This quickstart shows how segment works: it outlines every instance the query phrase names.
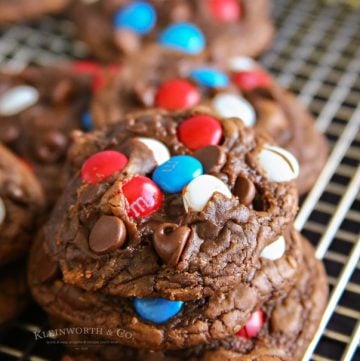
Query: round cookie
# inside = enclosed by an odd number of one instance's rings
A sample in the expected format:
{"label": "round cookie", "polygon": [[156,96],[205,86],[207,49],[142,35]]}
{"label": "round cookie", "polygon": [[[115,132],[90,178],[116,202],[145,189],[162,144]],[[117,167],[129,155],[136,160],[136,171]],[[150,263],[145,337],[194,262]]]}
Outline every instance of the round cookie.
{"label": "round cookie", "polygon": [[116,122],[126,113],[135,109],[157,107],[174,110],[183,110],[200,104],[208,106],[219,115],[225,117],[239,116],[246,124],[271,135],[278,145],[292,152],[300,163],[300,172],[297,182],[299,193],[306,193],[315,182],[326,161],[328,149],[325,138],[316,128],[314,119],[310,114],[291,93],[280,87],[272,77],[258,64],[249,58],[241,57],[231,58],[227,63],[217,67],[212,63],[207,62],[204,57],[189,58],[177,53],[170,52],[165,54],[156,46],[148,48],[143,59],[131,59],[114,80],[97,93],[92,102],[92,112],[95,124],[100,127],[108,123]]}
{"label": "round cookie", "polygon": [[24,267],[18,263],[3,267],[0,270],[0,327],[17,317],[24,309],[28,301],[29,297],[28,293],[29,293],[28,287],[26,281],[26,273]]}
{"label": "round cookie", "polygon": [[[241,361],[296,361],[301,359],[316,330],[326,304],[328,290],[326,276],[323,265],[315,259],[313,250],[307,241],[303,238],[303,263],[299,270],[299,278],[296,284],[286,297],[274,299],[262,307],[262,317],[258,318],[251,317],[244,328],[236,335],[219,342],[214,342],[207,345],[178,351],[150,352],[123,347],[116,345],[108,345],[96,346],[89,344],[89,353],[79,354],[75,352],[63,357],[62,361],[111,361],[115,360],[124,361],[130,360],[135,361],[218,361],[226,360]],[[92,337],[76,336],[68,336],[69,340],[88,340]],[[57,325],[61,328],[67,324],[57,321]],[[94,340],[99,340],[99,336],[94,336]]]}
{"label": "round cookie", "polygon": [[69,4],[70,0],[40,0],[42,1],[34,0],[0,0],[0,25],[9,25],[14,23],[30,21],[40,18],[45,15],[48,14],[58,13],[65,9],[65,7]]}
{"label": "round cookie", "polygon": [[[92,291],[101,290],[112,295],[147,297],[161,296],[181,300],[200,298],[245,279],[256,269],[261,251],[267,245],[278,239],[293,220],[297,209],[297,192],[293,180],[298,172],[297,163],[293,156],[279,148],[272,148],[270,140],[248,128],[238,119],[221,119],[201,109],[179,112],[170,112],[155,109],[127,115],[122,121],[104,130],[78,136],[69,154],[69,162],[73,173],[81,169],[66,190],[66,195],[58,204],[59,211],[51,218],[47,238],[56,240],[56,250],[66,282]],[[107,243],[101,234],[107,231]]]}
{"label": "round cookie", "polygon": [[44,196],[40,185],[32,172],[27,165],[10,152],[10,151],[0,144],[0,266],[8,263],[20,257],[27,251],[29,247],[35,232],[40,222],[40,215],[42,214],[44,203]]}
{"label": "round cookie", "polygon": [[61,278],[60,270],[56,263],[49,264],[48,245],[43,238],[39,238],[32,252],[30,263],[29,277],[33,295],[42,306],[52,315],[61,320],[72,323],[79,327],[86,327],[101,330],[101,335],[116,342],[133,347],[155,350],[184,348],[221,340],[238,332],[252,313],[257,311],[264,303],[284,295],[291,289],[296,281],[302,258],[301,237],[295,232],[287,232],[283,238],[286,242],[284,253],[280,252],[270,251],[274,256],[277,252],[277,259],[265,258],[265,251],[261,258],[259,269],[248,280],[226,291],[215,292],[212,296],[195,301],[191,300],[181,303],[181,309],[168,320],[159,322],[159,315],[163,316],[168,313],[173,306],[168,304],[168,300],[161,299],[161,308],[158,315],[153,302],[149,304],[154,319],[144,319],[144,314],[148,315],[147,311],[138,307],[139,302],[147,302],[147,299],[112,297],[99,293],[87,292],[65,283]]}
{"label": "round cookie", "polygon": [[53,205],[62,189],[61,170],[70,141],[70,134],[74,129],[87,129],[90,123],[86,117],[90,100],[91,88],[91,77],[85,74],[74,65],[74,69],[70,67],[56,68],[47,67],[43,68],[30,67],[18,74],[0,74],[0,141],[10,148],[21,157],[27,161],[34,170],[44,188],[48,205]]}
{"label": "round cookie", "polygon": [[203,0],[199,1],[183,0],[158,0],[146,1],[110,0],[94,1],[80,0],[75,2],[71,10],[71,15],[77,27],[79,36],[88,46],[91,52],[101,60],[107,62],[121,62],[127,55],[138,54],[143,58],[143,50],[148,44],[159,43],[162,47],[171,49],[191,55],[205,53],[213,58],[222,59],[235,55],[241,55],[254,56],[258,55],[268,47],[273,35],[273,27],[269,15],[270,0]]}

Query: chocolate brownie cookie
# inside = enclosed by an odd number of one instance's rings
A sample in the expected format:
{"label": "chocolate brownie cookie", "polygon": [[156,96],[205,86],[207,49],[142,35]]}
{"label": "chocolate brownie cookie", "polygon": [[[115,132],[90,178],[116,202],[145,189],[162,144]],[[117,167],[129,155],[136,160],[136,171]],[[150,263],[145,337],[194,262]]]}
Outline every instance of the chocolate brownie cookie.
{"label": "chocolate brownie cookie", "polygon": [[0,272],[0,327],[17,317],[25,307],[29,298],[28,294],[29,292],[26,281],[26,277],[25,266],[16,263],[8,266],[1,267]]}
{"label": "chocolate brownie cookie", "polygon": [[205,53],[213,58],[224,59],[233,55],[256,56],[268,47],[273,35],[273,28],[269,15],[270,0],[203,0],[199,1],[185,0],[154,0],[150,1],[106,0],[98,1],[76,0],[71,11],[73,19],[78,29],[79,36],[89,47],[92,53],[104,62],[120,62],[127,56],[135,53],[143,57],[142,51],[148,44],[159,43],[162,47],[172,49],[191,55]]}
{"label": "chocolate brownie cookie", "polygon": [[[46,251],[47,246],[43,239],[39,239],[33,250],[30,265],[30,283],[35,297],[48,312],[56,317],[81,327],[104,328],[103,336],[118,342],[138,348],[153,349],[172,349],[188,347],[220,340],[239,331],[251,314],[271,299],[277,298],[286,294],[295,283],[302,260],[301,237],[294,230],[277,242],[285,242],[286,249],[279,250],[277,244],[272,244],[266,248],[260,261],[259,269],[247,281],[237,285],[227,291],[215,291],[212,296],[195,301],[180,302],[161,299],[161,312],[165,316],[171,307],[182,306],[169,320],[158,323],[157,320],[145,318],[147,314],[143,307],[144,299],[109,296],[104,294],[87,292],[63,282],[59,273],[59,267],[55,272],[55,266],[49,267],[49,255]],[[105,327],[116,331],[112,333],[105,332]],[[90,308],[97,311],[89,312]],[[121,335],[130,335],[122,338]]]}
{"label": "chocolate brownie cookie", "polygon": [[27,165],[0,144],[0,266],[17,259],[27,251],[29,247],[39,222],[39,217],[43,212],[44,198],[41,187],[32,172]]}
{"label": "chocolate brownie cookie", "polygon": [[273,78],[255,62],[249,58],[240,57],[232,58],[228,62],[217,67],[213,63],[209,64],[202,56],[190,59],[178,53],[168,52],[165,56],[158,46],[151,46],[142,59],[132,58],[123,68],[119,75],[94,97],[92,108],[94,121],[98,126],[117,121],[126,113],[138,108],[158,107],[174,110],[181,110],[200,104],[207,105],[219,115],[225,117],[239,116],[249,126],[268,132],[280,146],[292,152],[300,162],[300,173],[297,181],[299,192],[304,193],[309,190],[317,178],[327,159],[327,146],[324,136],[316,129],[314,119],[292,94],[279,86]]}
{"label": "chocolate brownie cookie", "polygon": [[[48,238],[56,240],[56,254],[60,250],[61,267],[66,282],[92,291],[101,290],[110,294],[122,296],[160,296],[184,300],[203,297],[222,287],[227,287],[244,279],[256,269],[260,253],[265,246],[279,238],[292,221],[297,210],[297,192],[293,181],[299,171],[295,157],[280,148],[272,146],[269,139],[246,126],[237,118],[222,119],[202,109],[179,112],[171,112],[155,109],[127,115],[118,123],[104,130],[78,136],[69,154],[69,162],[75,171],[82,169],[72,181],[59,204],[60,211],[50,221]],[[108,242],[104,242],[102,232],[110,230],[112,237],[107,236]]]}
{"label": "chocolate brownie cookie", "polygon": [[87,120],[85,116],[89,105],[91,90],[91,76],[81,74],[70,68],[43,68],[29,67],[18,75],[0,74],[0,142],[2,142],[27,161],[34,170],[44,188],[47,200],[50,205],[54,203],[62,189],[61,170],[69,143],[72,130],[82,128]]}
{"label": "chocolate brownie cookie", "polygon": [[[151,352],[113,345],[105,345],[97,346],[88,341],[94,340],[99,341],[99,336],[67,336],[66,341],[86,341],[81,345],[89,349],[88,353],[79,354],[75,352],[63,357],[62,361],[130,361],[222,361],[226,360],[243,361],[295,361],[300,360],[316,330],[326,303],[328,290],[325,272],[321,262],[315,260],[313,249],[304,238],[302,248],[304,253],[302,266],[298,270],[299,278],[296,284],[286,297],[275,299],[265,304],[249,318],[244,327],[233,336],[221,341],[215,341],[210,344],[177,351]],[[63,328],[70,326],[57,321],[55,327]]]}
{"label": "chocolate brownie cookie", "polygon": [[61,12],[69,4],[70,0],[4,0],[0,0],[0,25],[8,25],[13,23],[31,21],[40,18],[46,14],[53,14]]}

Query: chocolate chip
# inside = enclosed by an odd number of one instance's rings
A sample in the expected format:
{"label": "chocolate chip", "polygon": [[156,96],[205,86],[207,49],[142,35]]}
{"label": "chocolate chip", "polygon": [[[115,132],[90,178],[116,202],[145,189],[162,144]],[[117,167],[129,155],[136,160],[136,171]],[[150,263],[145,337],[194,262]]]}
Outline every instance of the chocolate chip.
{"label": "chocolate chip", "polygon": [[53,162],[58,160],[63,154],[66,149],[67,143],[67,138],[61,133],[55,130],[46,133],[42,139],[42,144],[39,144],[36,150],[39,159],[45,162]]}
{"label": "chocolate chip", "polygon": [[247,177],[240,175],[239,175],[236,180],[234,189],[234,193],[239,199],[240,203],[244,204],[245,205],[250,205],[253,201],[255,197],[256,193],[256,189],[255,186],[252,181],[247,178]]}
{"label": "chocolate chip", "polygon": [[125,225],[123,221],[117,217],[113,216],[102,216],[96,223],[92,229],[90,234],[89,241],[89,245],[92,250],[96,253],[105,253],[113,251],[119,248],[124,244],[126,237],[126,229]]}
{"label": "chocolate chip", "polygon": [[116,44],[124,53],[128,54],[133,53],[139,50],[140,45],[140,41],[138,36],[133,32],[130,30],[124,29],[120,29],[122,30],[118,30],[115,32],[114,39]]}
{"label": "chocolate chip", "polygon": [[60,273],[60,269],[55,259],[44,250],[44,247],[40,246],[37,251],[38,251],[37,256],[36,254],[37,260],[37,276],[40,282],[47,282],[52,280],[56,278],[56,276]]}
{"label": "chocolate chip", "polygon": [[190,227],[184,226],[179,226],[173,223],[163,223],[156,228],[154,235],[154,247],[156,251],[161,258],[166,264],[171,265],[177,265],[187,241],[190,235],[191,231]]}
{"label": "chocolate chip", "polygon": [[205,173],[215,172],[219,170],[223,166],[226,161],[226,156],[223,148],[218,146],[213,145],[209,145],[198,150],[192,155],[199,160],[202,164],[204,168]]}

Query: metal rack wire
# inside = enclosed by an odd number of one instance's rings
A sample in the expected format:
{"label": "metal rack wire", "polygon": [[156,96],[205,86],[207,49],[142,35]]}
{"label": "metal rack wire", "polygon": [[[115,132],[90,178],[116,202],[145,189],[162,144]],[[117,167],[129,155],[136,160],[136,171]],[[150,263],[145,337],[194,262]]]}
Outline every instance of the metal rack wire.
{"label": "metal rack wire", "polygon": [[[303,201],[295,226],[317,247],[317,255],[326,265],[331,292],[329,302],[320,327],[303,360],[326,361],[351,361],[360,360],[359,342],[360,338],[360,168],[360,53],[360,12],[340,5],[325,5],[321,0],[276,0],[274,10],[274,16],[279,32],[273,47],[261,60],[266,67],[274,73],[283,85],[292,89],[317,117],[317,127],[327,135],[331,149],[331,155],[314,188]],[[19,26],[0,32],[0,66],[18,69],[30,62],[43,64],[69,57],[81,57],[86,54],[86,49],[80,42],[72,41],[72,27],[67,21],[48,18],[35,26]],[[6,333],[0,336],[0,361],[44,361],[57,359],[59,350],[53,345],[35,341],[33,332],[41,330],[45,323],[45,317],[36,306],[32,306]]]}

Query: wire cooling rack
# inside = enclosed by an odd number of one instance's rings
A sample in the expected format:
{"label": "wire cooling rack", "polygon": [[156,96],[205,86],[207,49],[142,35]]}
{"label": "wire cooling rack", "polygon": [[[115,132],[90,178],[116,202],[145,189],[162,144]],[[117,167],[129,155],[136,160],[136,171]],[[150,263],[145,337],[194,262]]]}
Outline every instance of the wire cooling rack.
{"label": "wire cooling rack", "polygon": [[[262,63],[276,75],[281,84],[292,89],[316,116],[318,128],[326,134],[331,148],[330,158],[314,188],[304,200],[295,225],[317,248],[317,255],[326,265],[331,292],[329,302],[319,329],[303,360],[326,361],[351,361],[360,360],[359,342],[360,338],[360,269],[359,265],[360,251],[360,133],[360,12],[340,5],[325,5],[321,0],[276,0],[274,8],[274,16],[279,32],[272,49],[261,59]],[[66,21],[47,18],[35,26],[17,26],[5,31],[0,31],[0,68],[20,69],[28,63],[39,63],[44,64],[70,57],[80,58],[87,54],[83,44],[72,40],[72,25]],[[60,348],[35,340],[34,332],[39,331],[47,324],[44,314],[34,305],[23,315],[21,319],[0,336],[0,361],[53,361],[59,358]]]}

